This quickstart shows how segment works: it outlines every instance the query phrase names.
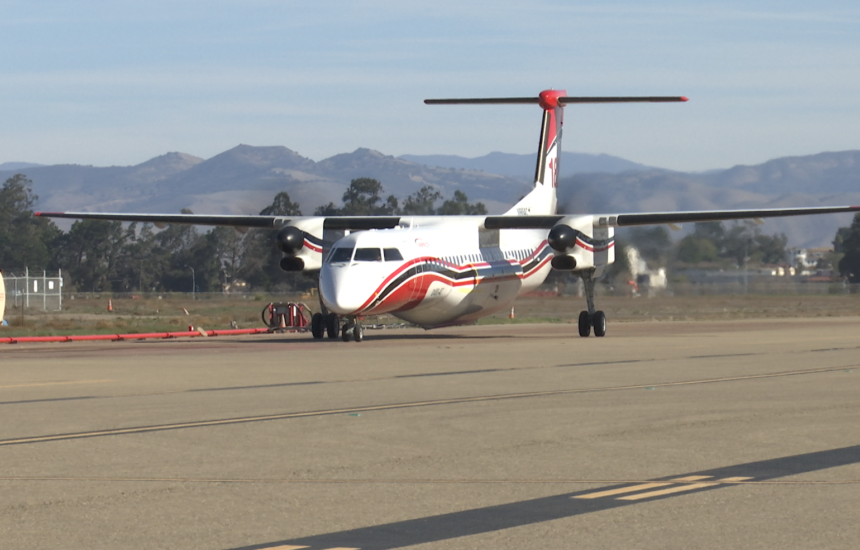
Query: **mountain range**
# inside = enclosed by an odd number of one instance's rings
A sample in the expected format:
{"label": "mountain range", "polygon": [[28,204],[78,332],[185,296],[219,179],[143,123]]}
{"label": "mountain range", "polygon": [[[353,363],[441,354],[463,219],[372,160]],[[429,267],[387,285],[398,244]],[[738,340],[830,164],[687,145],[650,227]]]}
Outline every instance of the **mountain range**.
{"label": "mountain range", "polygon": [[[287,191],[305,214],[312,214],[316,206],[338,201],[352,178],[371,177],[381,181],[387,193],[403,198],[427,184],[439,189],[447,199],[457,190],[464,191],[472,202],[482,201],[491,213],[501,213],[532,187],[534,155],[495,153],[472,159],[446,155],[396,157],[363,148],[316,162],[282,146],[259,147],[240,145],[206,160],[184,153],[168,153],[134,166],[116,167],[69,165],[40,166],[27,163],[0,163],[0,182],[21,171],[33,181],[33,190],[39,197],[37,206],[41,211],[64,210],[173,213],[187,207],[198,213],[254,214],[270,203],[277,192]],[[649,167],[607,155],[589,155],[567,152],[562,158],[562,172],[570,175],[559,180],[559,208],[566,213],[597,213],[860,204],[860,151],[846,151],[776,159],[756,166],[741,166],[704,173],[685,173]],[[850,225],[851,215],[827,216],[769,220],[761,229],[767,233],[786,233],[792,246],[828,246],[839,227]]]}

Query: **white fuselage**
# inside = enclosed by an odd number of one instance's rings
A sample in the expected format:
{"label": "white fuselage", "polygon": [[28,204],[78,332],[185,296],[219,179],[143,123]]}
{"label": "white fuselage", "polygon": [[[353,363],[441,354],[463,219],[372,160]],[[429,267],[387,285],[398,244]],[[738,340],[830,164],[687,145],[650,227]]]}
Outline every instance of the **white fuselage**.
{"label": "white fuselage", "polygon": [[517,230],[483,231],[473,216],[445,220],[424,218],[425,225],[355,232],[337,241],[325,259],[320,273],[320,289],[322,300],[328,309],[341,315],[363,316],[387,313],[426,328],[473,322],[479,318],[508,307],[516,297],[539,286],[550,272],[553,252],[546,244],[546,230]]}

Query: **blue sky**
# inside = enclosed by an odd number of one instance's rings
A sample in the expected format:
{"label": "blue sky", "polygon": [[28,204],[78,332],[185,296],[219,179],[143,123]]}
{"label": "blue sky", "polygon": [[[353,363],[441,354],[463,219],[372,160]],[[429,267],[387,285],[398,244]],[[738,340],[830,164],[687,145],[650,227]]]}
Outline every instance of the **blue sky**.
{"label": "blue sky", "polygon": [[649,2],[530,0],[480,2],[442,0],[401,2],[324,0],[313,2],[262,0],[39,1],[0,0],[0,162],[76,163],[102,166],[136,164],[171,150],[208,158],[240,143],[285,146],[315,160],[367,146],[388,154],[456,154],[475,157],[494,151],[527,153],[536,147],[540,110],[529,106],[424,106],[424,97],[529,96],[547,88],[565,88],[570,95],[688,95],[688,104],[567,107],[564,149],[617,155],[642,163],[681,170],[702,170],[763,162],[776,157],[860,148],[860,4],[845,1]]}

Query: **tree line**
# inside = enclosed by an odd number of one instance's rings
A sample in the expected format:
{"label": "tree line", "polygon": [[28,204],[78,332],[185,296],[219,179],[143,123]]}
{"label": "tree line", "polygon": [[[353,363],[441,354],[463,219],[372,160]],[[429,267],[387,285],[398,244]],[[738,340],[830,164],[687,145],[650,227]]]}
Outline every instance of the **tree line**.
{"label": "tree line", "polygon": [[[89,292],[140,292],[163,291],[191,292],[193,283],[198,292],[222,292],[243,280],[253,291],[279,291],[310,288],[316,280],[300,274],[283,272],[279,267],[281,254],[274,244],[275,232],[255,228],[243,233],[227,227],[216,227],[202,233],[196,226],[174,224],[158,232],[152,225],[94,220],[77,220],[67,232],[60,230],[51,219],[32,216],[37,197],[32,191],[32,182],[21,173],[6,180],[0,189],[0,268],[6,272],[21,272],[26,267],[32,270],[63,271],[66,289]],[[637,228],[618,240],[617,260],[608,277],[629,270],[623,250],[626,245],[636,246],[641,256],[653,266],[776,264],[787,261],[786,235],[763,235],[758,226],[750,222],[727,223],[696,223],[693,232],[673,243],[665,226]],[[340,207],[331,202],[315,209],[313,215],[478,215],[487,213],[484,203],[470,203],[461,190],[445,201],[438,190],[426,185],[401,201],[391,195],[386,196],[382,184],[371,178],[353,179],[343,196]],[[835,256],[834,267],[852,283],[860,282],[860,217],[858,213],[850,227],[840,228],[834,239]],[[284,192],[279,192],[270,204],[260,211],[260,215],[301,216],[301,208]]]}
{"label": "tree line", "polygon": [[[37,196],[32,191],[32,181],[21,173],[6,180],[0,189],[0,268],[7,273],[24,271],[62,270],[66,290],[86,292],[149,292],[153,291],[200,292],[222,292],[242,281],[253,291],[279,291],[315,287],[315,280],[296,273],[285,273],[278,267],[281,255],[274,243],[275,231],[252,228],[243,234],[230,227],[216,227],[202,233],[196,226],[173,224],[158,232],[151,224],[133,223],[125,226],[119,221],[77,220],[67,232],[61,231],[51,219],[33,216]],[[463,192],[455,191],[453,198],[443,201],[439,191],[427,185],[406,198],[402,204],[393,196],[384,197],[384,189],[381,183],[371,177],[352,180],[343,197],[341,207],[331,203],[316,208],[314,215],[385,215],[486,214],[486,208],[481,202],[471,203]],[[279,192],[260,215],[302,216],[300,206],[291,200],[287,192]]]}

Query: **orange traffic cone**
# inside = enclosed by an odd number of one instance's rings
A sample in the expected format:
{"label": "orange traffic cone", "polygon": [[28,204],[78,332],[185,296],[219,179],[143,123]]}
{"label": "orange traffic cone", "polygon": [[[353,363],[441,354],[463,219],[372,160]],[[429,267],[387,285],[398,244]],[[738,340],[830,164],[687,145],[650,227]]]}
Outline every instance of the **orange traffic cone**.
{"label": "orange traffic cone", "polygon": [[112,304],[112,300],[109,298],[107,309],[108,312],[112,312],[113,311]]}
{"label": "orange traffic cone", "polygon": [[287,328],[286,325],[285,315],[283,314],[279,314],[280,320],[279,328],[281,329],[285,329]]}
{"label": "orange traffic cone", "polygon": [[509,319],[515,319],[515,316],[514,307],[512,307],[509,315]]}

